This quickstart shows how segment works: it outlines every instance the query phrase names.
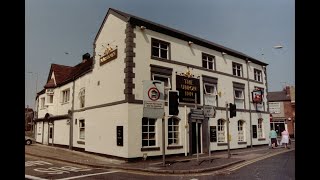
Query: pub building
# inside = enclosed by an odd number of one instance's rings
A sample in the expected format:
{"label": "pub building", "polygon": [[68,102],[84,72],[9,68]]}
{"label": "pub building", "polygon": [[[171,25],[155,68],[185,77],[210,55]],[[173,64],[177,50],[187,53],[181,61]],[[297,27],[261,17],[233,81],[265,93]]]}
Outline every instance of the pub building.
{"label": "pub building", "polygon": [[[61,147],[126,159],[137,158],[145,156],[161,156],[164,147],[166,155],[173,154],[192,155],[197,152],[196,136],[198,139],[198,150],[200,154],[214,151],[227,149],[227,138],[230,140],[230,148],[235,149],[268,144],[268,136],[270,129],[270,123],[266,96],[268,91],[266,69],[267,64],[240,52],[151,21],[110,8],[103,21],[93,42],[93,55],[87,54],[83,55],[82,62],[73,67],[56,64],[52,64],[44,89],[37,94],[37,116],[34,120],[36,141],[43,144]],[[162,147],[162,117],[157,118],[143,117],[145,96],[143,84],[146,80],[161,81],[164,86],[163,95],[158,97],[155,90],[152,95],[154,101],[164,100],[165,146]],[[179,92],[179,114],[175,116],[168,115],[168,92],[171,90]],[[227,121],[226,104],[236,104],[236,117],[229,118],[229,137],[227,137]],[[259,102],[253,101],[252,94],[257,89],[261,90],[262,94]],[[204,113],[204,109],[209,110]]]}

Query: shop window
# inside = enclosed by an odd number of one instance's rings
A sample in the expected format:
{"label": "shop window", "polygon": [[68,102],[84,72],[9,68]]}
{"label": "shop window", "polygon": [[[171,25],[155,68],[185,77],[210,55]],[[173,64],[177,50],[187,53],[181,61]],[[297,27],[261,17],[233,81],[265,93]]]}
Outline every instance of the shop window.
{"label": "shop window", "polygon": [[155,125],[156,119],[149,118],[143,117],[142,120],[142,146],[145,147],[155,146],[156,144],[156,139],[155,134],[156,136]]}

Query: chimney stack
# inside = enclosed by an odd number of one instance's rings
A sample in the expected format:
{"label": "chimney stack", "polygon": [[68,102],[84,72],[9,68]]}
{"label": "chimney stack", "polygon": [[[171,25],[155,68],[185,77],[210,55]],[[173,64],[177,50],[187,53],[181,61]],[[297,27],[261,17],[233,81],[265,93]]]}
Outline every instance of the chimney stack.
{"label": "chimney stack", "polygon": [[86,62],[90,57],[90,55],[91,54],[87,53],[83,55],[82,58],[82,63]]}
{"label": "chimney stack", "polygon": [[290,86],[286,86],[285,89],[287,97],[288,96],[290,96]]}

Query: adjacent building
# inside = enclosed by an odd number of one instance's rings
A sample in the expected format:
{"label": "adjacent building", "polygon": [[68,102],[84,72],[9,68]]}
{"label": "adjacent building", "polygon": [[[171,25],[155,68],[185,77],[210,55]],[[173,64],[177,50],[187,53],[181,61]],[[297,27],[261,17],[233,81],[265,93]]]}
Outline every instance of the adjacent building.
{"label": "adjacent building", "polygon": [[[109,9],[93,42],[93,57],[88,54],[83,56],[83,61],[74,67],[52,64],[48,78],[47,83],[37,97],[38,115],[36,119],[36,139],[39,143],[64,146],[74,149],[128,159],[146,156],[157,156],[162,155],[162,148],[165,148],[166,154],[196,154],[196,136],[199,141],[198,147],[201,154],[210,151],[227,149],[227,138],[229,138],[231,149],[268,144],[268,136],[270,129],[270,124],[267,100],[267,79],[266,68],[267,64],[242,53],[180,31],[113,9]],[[162,118],[156,118],[144,117],[144,92],[143,81],[157,80],[163,82],[164,86],[165,135],[165,147],[162,146]],[[168,90],[179,90],[180,96],[179,114],[175,116],[168,116]],[[198,109],[202,109],[206,105],[215,106],[215,116],[211,118],[201,118],[195,119],[190,116],[191,109],[195,109],[195,101]],[[230,136],[227,137],[227,122],[226,103],[237,104],[237,116],[229,119]],[[262,91],[262,103],[252,103],[252,92],[256,90]]]}
{"label": "adjacent building", "polygon": [[295,87],[293,86],[287,86],[281,91],[273,92],[269,92],[268,97],[270,115],[271,119],[270,122],[270,127],[275,129],[278,135],[281,136],[281,132],[285,129],[289,132],[290,137],[294,137],[295,133]]}

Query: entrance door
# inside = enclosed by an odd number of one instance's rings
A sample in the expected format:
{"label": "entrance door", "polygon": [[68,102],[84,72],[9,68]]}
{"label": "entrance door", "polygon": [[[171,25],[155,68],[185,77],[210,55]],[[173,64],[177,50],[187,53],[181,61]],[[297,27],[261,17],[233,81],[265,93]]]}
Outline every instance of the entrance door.
{"label": "entrance door", "polygon": [[[192,122],[192,153],[195,154],[197,153],[197,149],[196,134],[196,122]],[[198,150],[200,154],[201,152],[201,123],[198,123]]]}

